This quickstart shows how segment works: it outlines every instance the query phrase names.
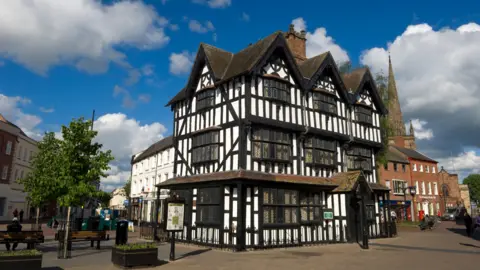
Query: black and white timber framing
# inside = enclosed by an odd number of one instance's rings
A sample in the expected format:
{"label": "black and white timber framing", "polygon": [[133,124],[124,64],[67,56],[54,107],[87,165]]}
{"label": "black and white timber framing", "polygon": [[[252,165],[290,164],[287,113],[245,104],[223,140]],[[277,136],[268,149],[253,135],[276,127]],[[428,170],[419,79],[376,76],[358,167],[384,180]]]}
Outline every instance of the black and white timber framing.
{"label": "black and white timber framing", "polygon": [[[357,241],[363,229],[368,228],[370,238],[387,236],[388,227],[380,216],[388,217],[388,209],[379,207],[379,201],[387,201],[388,191],[377,183],[375,155],[382,149],[380,116],[387,114],[369,70],[357,71],[355,82],[342,78],[330,53],[312,58],[299,65],[295,62],[282,33],[275,33],[236,54],[232,54],[206,44],[201,44],[187,85],[169,104],[174,112],[174,147],[175,151],[174,178],[158,186],[168,188],[188,200],[185,232],[177,234],[178,239],[204,245],[241,249],[293,246],[306,244]],[[333,220],[323,220],[323,212],[333,212]]]}

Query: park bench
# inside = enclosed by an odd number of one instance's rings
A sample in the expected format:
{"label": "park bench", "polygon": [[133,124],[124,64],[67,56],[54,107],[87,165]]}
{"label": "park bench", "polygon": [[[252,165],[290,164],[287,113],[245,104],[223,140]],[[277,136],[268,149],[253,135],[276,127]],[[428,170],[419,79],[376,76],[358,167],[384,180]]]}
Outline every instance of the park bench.
{"label": "park bench", "polygon": [[27,249],[33,249],[37,243],[44,243],[44,238],[43,231],[28,231],[14,232],[0,231],[0,244],[13,243],[26,243],[27,245]]}
{"label": "park bench", "polygon": [[[105,232],[107,231],[70,231],[69,233],[68,242],[69,246],[70,246],[72,242],[76,242],[89,241],[91,242],[91,247],[94,247],[94,243],[96,240],[97,244],[96,248],[100,250],[100,242],[103,241],[108,241],[109,239],[109,235]],[[55,235],[55,240],[61,242],[63,242],[65,238],[65,231],[61,230],[62,231],[58,231]],[[71,249],[71,247],[68,248]]]}

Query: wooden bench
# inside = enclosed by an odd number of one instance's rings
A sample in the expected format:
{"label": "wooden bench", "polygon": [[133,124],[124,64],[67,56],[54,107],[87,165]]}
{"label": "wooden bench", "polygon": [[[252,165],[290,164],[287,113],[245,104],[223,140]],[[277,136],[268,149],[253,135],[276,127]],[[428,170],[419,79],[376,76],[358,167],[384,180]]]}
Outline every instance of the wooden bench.
{"label": "wooden bench", "polygon": [[0,231],[0,244],[13,243],[26,243],[27,245],[27,249],[33,249],[36,243],[44,243],[44,238],[43,231],[28,231],[14,232]]}
{"label": "wooden bench", "polygon": [[[69,245],[73,242],[91,241],[91,247],[94,247],[94,243],[96,240],[97,244],[96,248],[100,250],[100,242],[103,241],[108,241],[109,239],[109,235],[105,232],[107,231],[71,231],[70,230],[68,239]],[[65,237],[65,231],[61,230],[63,231],[58,231],[55,235],[55,240],[59,241],[60,242],[64,241]]]}

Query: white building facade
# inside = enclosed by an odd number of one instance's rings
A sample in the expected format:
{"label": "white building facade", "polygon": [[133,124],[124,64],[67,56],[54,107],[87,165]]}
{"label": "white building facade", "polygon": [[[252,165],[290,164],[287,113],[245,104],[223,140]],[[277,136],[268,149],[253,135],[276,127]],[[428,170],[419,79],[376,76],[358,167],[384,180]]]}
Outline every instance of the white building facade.
{"label": "white building facade", "polygon": [[[132,157],[131,180],[131,192],[130,196],[131,200],[131,219],[137,221],[154,222],[155,218],[155,210],[156,190],[155,185],[173,177],[174,154],[173,145],[173,137],[171,136],[162,139],[149,147],[144,151],[135,155]],[[161,204],[168,196],[168,190],[162,188],[160,196]],[[162,207],[160,207],[159,220],[160,222]]]}

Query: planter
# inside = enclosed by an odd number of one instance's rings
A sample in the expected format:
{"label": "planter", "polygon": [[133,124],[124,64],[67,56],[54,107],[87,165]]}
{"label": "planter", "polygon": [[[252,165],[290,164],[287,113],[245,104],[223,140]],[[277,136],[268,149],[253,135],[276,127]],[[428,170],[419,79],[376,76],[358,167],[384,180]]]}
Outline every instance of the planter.
{"label": "planter", "polygon": [[153,247],[142,248],[126,249],[117,247],[113,247],[112,250],[112,260],[111,258],[112,263],[118,266],[126,268],[128,267],[147,266],[155,267],[159,264],[158,257],[158,247],[153,248]]}
{"label": "planter", "polygon": [[21,251],[6,252],[7,251],[0,253],[0,270],[18,270],[23,269],[34,270],[38,270],[42,269],[42,254],[39,252],[29,252],[32,255],[23,254],[28,252]]}

